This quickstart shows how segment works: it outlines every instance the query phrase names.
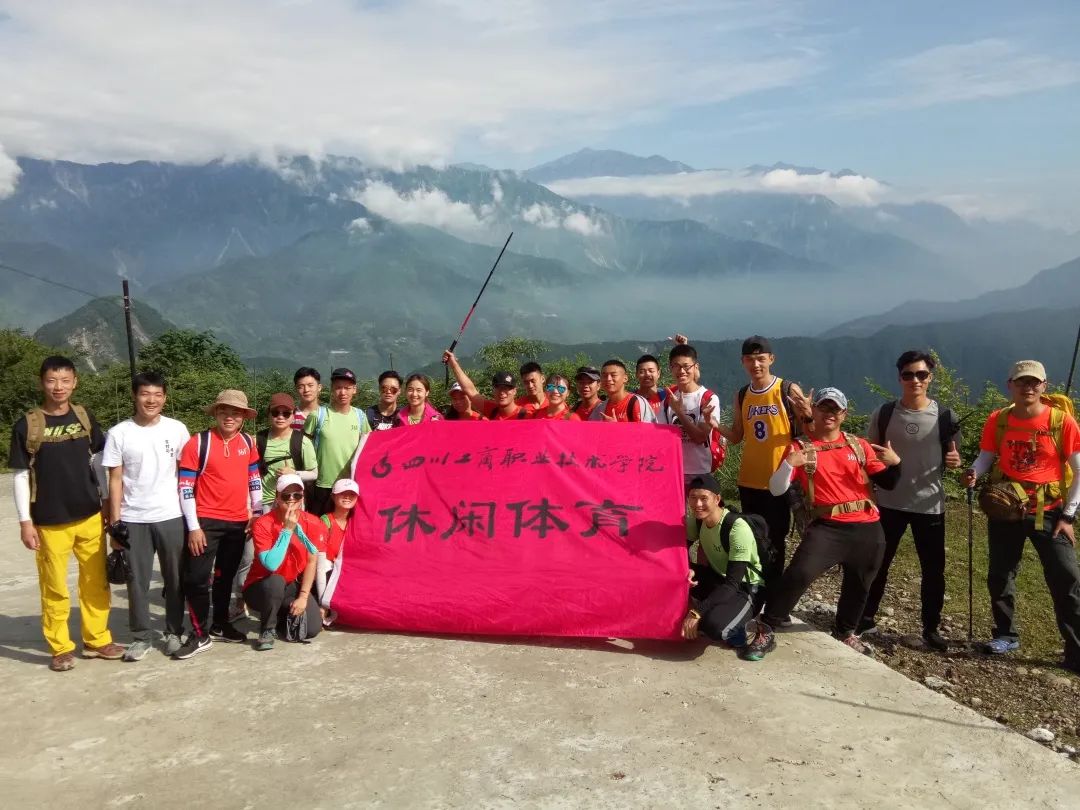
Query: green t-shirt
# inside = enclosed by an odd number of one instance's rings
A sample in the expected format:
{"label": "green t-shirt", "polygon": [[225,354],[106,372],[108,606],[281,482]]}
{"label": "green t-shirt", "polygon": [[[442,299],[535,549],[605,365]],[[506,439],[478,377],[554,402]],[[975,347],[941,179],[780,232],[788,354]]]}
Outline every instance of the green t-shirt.
{"label": "green t-shirt", "polygon": [[764,581],[760,573],[762,567],[753,531],[745,521],[737,519],[732,527],[729,540],[730,553],[725,553],[720,536],[722,521],[728,510],[721,508],[720,520],[713,528],[708,526],[691,516],[686,517],[687,537],[691,544],[699,543],[712,568],[722,576],[726,576],[728,562],[746,562],[748,566],[744,581],[751,585],[761,585]]}
{"label": "green t-shirt", "polygon": [[[276,483],[280,473],[283,468],[294,466],[290,453],[290,436],[281,439],[267,438],[265,459],[282,459],[268,465],[267,474],[262,477],[262,500],[264,504],[273,502],[276,495]],[[310,470],[316,468],[316,455],[312,441],[305,436],[302,441],[302,449],[301,456],[303,463],[302,470]]]}
{"label": "green t-shirt", "polygon": [[371,427],[363,413],[354,408],[343,415],[327,407],[321,430],[317,431],[319,412],[319,408],[307,417],[304,428],[305,434],[314,437],[317,432],[316,451],[318,466],[317,486],[324,488],[331,488],[335,481],[349,474],[349,464],[362,436],[371,432]]}

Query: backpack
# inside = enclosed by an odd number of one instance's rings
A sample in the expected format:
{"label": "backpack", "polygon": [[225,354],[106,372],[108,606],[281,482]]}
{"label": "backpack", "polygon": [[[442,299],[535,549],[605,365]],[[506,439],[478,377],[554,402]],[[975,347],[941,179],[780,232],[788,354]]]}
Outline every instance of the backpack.
{"label": "backpack", "polygon": [[[789,380],[781,378],[781,395],[785,412],[788,418],[791,433],[790,434],[793,440],[800,434],[800,423],[794,412],[791,404],[789,400],[793,383]],[[749,385],[745,385],[738,390],[739,419],[741,416],[742,406],[746,395],[749,390]]]}
{"label": "backpack", "polygon": [[[1071,485],[1073,476],[1062,441],[1064,424],[1067,417],[1075,418],[1073,404],[1070,398],[1063,394],[1044,394],[1040,399],[1051,408],[1048,432],[1058,453],[1061,464],[1061,473],[1059,481],[1036,486],[1034,493],[1036,503],[1035,526],[1037,530],[1043,529],[1043,519],[1045,504],[1062,498]],[[1008,425],[1008,417],[1014,406],[1010,404],[997,412],[995,419],[996,438],[995,443],[998,448],[998,457],[995,461],[990,476],[990,485],[1008,484],[1012,486],[1021,503],[1026,505],[1030,499],[1028,491],[1022,483],[1006,477],[1000,467],[1000,451]],[[1038,435],[1043,431],[1030,431],[1032,446],[1036,444]],[[1024,432],[1025,428],[1014,428],[1012,429]]]}
{"label": "backpack", "polygon": [[292,430],[290,437],[289,450],[288,455],[269,459],[265,457],[269,436],[269,429],[262,429],[256,435],[256,444],[259,454],[259,466],[260,474],[263,478],[268,474],[270,465],[283,461],[291,459],[293,465],[293,469],[299,471],[305,469],[303,458],[303,441],[305,437],[302,431]]}
{"label": "backpack", "polygon": [[[41,408],[33,408],[25,414],[27,424],[26,451],[30,458],[28,468],[30,475],[30,502],[35,504],[37,491],[35,465],[37,455],[43,444],[57,443],[82,438],[79,434],[65,434],[61,436],[45,436],[46,420],[44,412]],[[88,467],[93,454],[90,448],[92,433],[92,424],[88,413],[82,405],[72,404],[70,406],[85,434],[88,442]]]}
{"label": "backpack", "polygon": [[[949,449],[949,445],[955,435],[959,432],[960,426],[950,408],[939,408],[937,427],[942,453],[942,467],[944,471],[944,458]],[[883,404],[878,413],[876,424],[879,441],[884,444],[886,436],[886,431],[898,403],[894,400]]]}
{"label": "backpack", "polygon": [[[710,468],[710,473],[715,472],[722,467],[726,456],[726,441],[720,432],[715,428],[710,428],[708,443],[711,457]],[[671,423],[667,401],[667,388],[663,388],[662,406],[665,422]],[[698,413],[714,394],[707,388],[703,387]],[[717,396],[718,406],[720,401]]]}
{"label": "backpack", "polygon": [[[320,444],[322,428],[328,413],[328,406],[320,405],[317,412],[317,420],[314,433],[308,436],[312,441],[317,454]],[[355,416],[362,435],[364,425],[367,420],[363,412],[358,407],[352,407],[352,411]]]}
{"label": "backpack", "polygon": [[[862,443],[854,436],[841,431],[841,439],[815,447],[812,442],[796,439],[795,443],[806,455],[807,461],[803,468],[807,478],[807,489],[796,504],[795,515],[795,523],[801,535],[807,525],[815,520],[842,514],[863,511],[874,506],[869,478],[865,469],[867,460]],[[867,497],[837,504],[818,506],[814,506],[814,478],[816,471],[818,453],[841,448],[851,449],[862,471],[864,481],[867,485]]]}
{"label": "backpack", "polygon": [[[763,567],[768,567],[777,556],[777,550],[770,539],[767,522],[762,516],[755,514],[741,513],[728,509],[721,521],[719,534],[722,547],[726,555],[730,553],[730,535],[736,520],[741,519],[749,526],[754,536],[760,561]],[[700,544],[700,534],[702,523],[701,519],[696,519],[699,538],[691,547],[692,557],[697,565],[709,565],[708,559]],[[763,572],[757,568],[748,564],[749,568],[763,578]]]}
{"label": "backpack", "polygon": [[[206,468],[208,463],[211,440],[210,440],[211,430],[207,429],[196,434],[198,451],[198,467],[197,474],[202,475]],[[255,447],[255,441],[248,433],[242,432],[243,439],[247,445],[249,452]]]}

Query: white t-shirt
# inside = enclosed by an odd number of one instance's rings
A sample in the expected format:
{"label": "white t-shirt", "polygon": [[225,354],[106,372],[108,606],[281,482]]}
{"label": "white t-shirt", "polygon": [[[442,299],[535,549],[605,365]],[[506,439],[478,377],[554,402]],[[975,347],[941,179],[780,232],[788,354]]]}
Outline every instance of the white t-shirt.
{"label": "white t-shirt", "polygon": [[[708,444],[692,442],[683,428],[682,431],[684,475],[709,474],[712,463],[712,453]],[[677,390],[668,397],[679,397],[687,417],[696,424],[701,421],[701,408],[703,404],[712,406],[710,422],[715,428],[719,428],[719,399],[713,392],[707,404],[702,402],[703,396],[707,389],[703,386],[690,393],[683,393]],[[674,411],[665,403],[661,411],[661,422],[682,427]]]}
{"label": "white t-shirt", "polygon": [[180,421],[162,416],[153,426],[142,427],[129,418],[108,430],[102,461],[106,468],[122,467],[123,492],[121,506],[121,517],[125,522],[142,523],[154,523],[181,517],[181,512],[177,484],[177,462],[184,446],[190,437],[186,426]]}

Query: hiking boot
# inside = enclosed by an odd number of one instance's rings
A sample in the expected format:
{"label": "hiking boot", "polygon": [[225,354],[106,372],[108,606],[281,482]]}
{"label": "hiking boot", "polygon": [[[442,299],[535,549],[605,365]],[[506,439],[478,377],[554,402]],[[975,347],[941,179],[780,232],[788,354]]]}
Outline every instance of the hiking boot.
{"label": "hiking boot", "polygon": [[869,645],[862,642],[856,634],[852,633],[842,637],[837,637],[842,643],[859,653],[868,656],[873,656],[873,650]]}
{"label": "hiking boot", "polygon": [[125,655],[125,647],[111,642],[98,648],[84,643],[83,654],[83,658],[99,658],[107,660],[119,660]]}
{"label": "hiking boot", "polygon": [[933,650],[941,652],[947,651],[949,645],[947,640],[942,636],[937,629],[924,631],[923,635],[923,639],[927,647]]}
{"label": "hiking boot", "polygon": [[198,654],[207,651],[211,648],[212,642],[210,636],[199,636],[192,632],[187,641],[171,656],[175,660],[184,660],[193,657]]}
{"label": "hiking boot", "polygon": [[167,656],[172,656],[181,648],[182,644],[180,637],[174,634],[165,634],[163,638],[163,653]]}
{"label": "hiking boot", "polygon": [[72,670],[75,665],[75,658],[73,652],[68,652],[59,654],[52,657],[49,667],[52,671],[61,672]]}
{"label": "hiking boot", "polygon": [[248,639],[247,634],[239,631],[231,624],[226,623],[221,625],[212,625],[209,631],[209,636],[215,640],[233,643],[246,642]]}
{"label": "hiking boot", "polygon": [[264,630],[266,631],[261,632],[254,646],[255,651],[268,651],[272,649],[274,645],[276,635],[274,631],[270,629]]}
{"label": "hiking boot", "polygon": [[231,623],[242,618],[248,618],[249,614],[245,603],[242,598],[236,597],[231,601],[228,613],[228,621]]}
{"label": "hiking boot", "polygon": [[1018,639],[1012,639],[1004,637],[996,637],[982,645],[982,649],[985,653],[999,655],[1020,649],[1020,643]]}
{"label": "hiking boot", "polygon": [[855,632],[857,636],[862,636],[866,635],[871,636],[880,634],[874,618],[864,618],[859,621]]}
{"label": "hiking boot", "polygon": [[761,661],[765,655],[776,649],[775,633],[765,625],[760,625],[752,641],[747,645],[739,650],[739,658],[748,661]]}
{"label": "hiking boot", "polygon": [[137,640],[127,647],[122,656],[124,661],[133,662],[142,660],[151,650],[151,643],[141,640]]}

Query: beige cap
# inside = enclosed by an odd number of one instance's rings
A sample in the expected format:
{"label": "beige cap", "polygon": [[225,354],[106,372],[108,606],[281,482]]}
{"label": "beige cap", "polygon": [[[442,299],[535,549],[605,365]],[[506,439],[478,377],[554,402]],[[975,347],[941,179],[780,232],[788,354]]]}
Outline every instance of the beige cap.
{"label": "beige cap", "polygon": [[220,392],[216,400],[210,405],[204,408],[204,412],[213,417],[216,409],[221,406],[226,406],[235,408],[244,411],[246,419],[255,419],[258,413],[253,409],[249,407],[246,395],[243,391],[232,389],[227,389]]}
{"label": "beige cap", "polygon": [[1030,377],[1037,378],[1040,382],[1045,382],[1047,378],[1044,366],[1041,362],[1033,360],[1023,360],[1014,363],[1011,369],[1009,379],[1014,380],[1023,377]]}

